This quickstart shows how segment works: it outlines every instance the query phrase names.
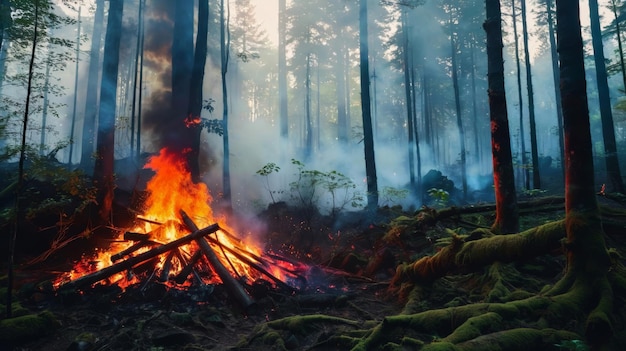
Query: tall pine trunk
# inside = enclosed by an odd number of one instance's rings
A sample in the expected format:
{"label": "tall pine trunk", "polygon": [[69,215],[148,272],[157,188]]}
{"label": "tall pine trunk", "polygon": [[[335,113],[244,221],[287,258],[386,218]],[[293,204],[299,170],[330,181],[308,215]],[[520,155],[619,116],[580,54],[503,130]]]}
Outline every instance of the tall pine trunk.
{"label": "tall pine trunk", "polygon": [[565,169],[564,160],[565,156],[564,151],[563,120],[561,93],[559,84],[560,80],[560,75],[558,63],[558,57],[557,46],[555,38],[555,34],[552,5],[552,0],[546,0],[548,26],[551,58],[555,94],[557,118],[560,157],[561,161],[561,168],[564,180],[565,174]]}
{"label": "tall pine trunk", "polygon": [[518,33],[517,28],[517,19],[515,1],[511,0],[512,10],[512,15],[513,31],[515,40],[514,40],[516,68],[516,77],[518,97],[519,113],[519,127],[520,149],[520,156],[523,178],[523,182],[525,190],[530,190],[530,169],[528,163],[526,152],[524,125],[524,111],[523,107],[524,103],[522,93],[521,65],[520,61]]}
{"label": "tall pine trunk", "polygon": [[288,137],[288,106],[287,83],[286,45],[286,35],[287,29],[286,25],[287,21],[286,6],[286,0],[279,0],[279,24],[278,33],[279,37],[278,50],[278,86],[279,104],[280,126],[280,133],[281,137],[286,138]]}
{"label": "tall pine trunk", "polygon": [[86,92],[81,147],[81,159],[80,163],[81,167],[86,173],[90,174],[94,168],[94,158],[95,134],[98,100],[98,95],[100,59],[101,40],[104,22],[104,14],[105,0],[96,0],[96,9],[94,19],[94,27],[92,35],[90,54],[90,59]]}
{"label": "tall pine trunk", "polygon": [[229,22],[230,14],[225,5],[225,0],[220,0],[220,42],[221,64],[221,77],[222,91],[223,113],[223,165],[222,173],[223,177],[223,196],[224,208],[226,212],[231,212],[232,208],[230,169],[230,157],[229,138],[228,123],[229,119],[228,98],[228,92],[226,76],[228,70],[230,43],[230,37]]}
{"label": "tall pine trunk", "polygon": [[[467,189],[466,162],[466,156],[465,133],[461,113],[462,115],[461,107],[458,77],[457,50],[457,45],[455,39],[455,35],[451,29],[450,37],[451,53],[451,65],[453,85],[455,100],[455,105],[456,119],[459,137],[460,147],[460,158],[461,176],[463,196],[464,201],[467,197]],[[452,19],[450,23],[452,26]]]}
{"label": "tall pine trunk", "polygon": [[[190,83],[190,92],[188,112],[188,117],[194,120],[200,119],[203,101],[203,86],[207,53],[208,49],[207,45],[208,35],[209,7],[209,0],[200,0],[198,4],[198,18],[196,42],[194,57],[194,61]],[[188,126],[192,131],[191,150],[187,155],[190,171],[194,182],[200,182],[200,169],[199,160],[201,136],[201,125],[195,123]]]}
{"label": "tall pine trunk", "polygon": [[565,150],[566,180],[565,205],[567,242],[563,245],[566,249],[567,267],[564,276],[551,290],[554,295],[569,293],[568,302],[580,307],[586,311],[590,311],[584,324],[587,341],[592,350],[600,350],[617,349],[608,345],[611,341],[613,330],[611,319],[613,294],[607,275],[611,264],[604,240],[604,236],[600,214],[595,194],[593,160],[585,75],[583,44],[580,27],[579,1],[557,0],[557,31],[558,49],[560,56],[560,83],[563,109]]}
{"label": "tall pine trunk", "polygon": [[414,112],[412,95],[409,59],[409,36],[406,10],[402,8],[402,34],[403,46],[402,50],[403,54],[403,59],[402,59],[404,75],[405,94],[408,134],[408,152],[410,187],[412,189],[416,189],[415,162],[415,144],[414,137],[415,133],[414,118],[413,112]]}
{"label": "tall pine trunk", "polygon": [[94,169],[94,182],[97,188],[97,200],[100,207],[100,218],[106,223],[110,222],[112,209],[114,185],[114,150],[117,84],[119,60],[119,52],[122,26],[123,0],[111,0],[110,3],[106,35],[105,40],[104,58],[102,70],[102,79],[100,93],[100,101],[98,115],[98,129],[97,133],[96,158]]}
{"label": "tall pine trunk", "polygon": [[189,106],[192,71],[194,61],[193,46],[194,0],[177,0],[175,6],[173,37],[173,42],[171,47],[172,77],[171,112],[174,123],[170,123],[171,129],[165,136],[165,145],[174,148],[175,152],[186,152],[192,149],[193,131],[187,127],[187,114]]}
{"label": "tall pine trunk", "polygon": [[367,187],[367,209],[371,211],[376,211],[378,204],[378,192],[374,145],[371,112],[371,105],[369,85],[369,58],[368,35],[368,29],[367,0],[360,0],[359,17],[359,41],[360,63],[360,82],[362,115],[364,139],[364,150],[366,171]]}
{"label": "tall pine trunk", "polygon": [[528,98],[529,120],[530,133],[531,151],[533,182],[533,189],[541,189],[540,171],[539,169],[538,152],[537,137],[535,115],[534,96],[532,76],[530,60],[529,45],[526,5],[526,0],[521,0],[522,31],[524,46],[524,53],[525,61],[527,90]]}
{"label": "tall pine trunk", "polygon": [[492,228],[495,232],[508,233],[516,233],[519,228],[519,221],[511,151],[504,78],[504,69],[500,0],[486,0],[486,20],[483,26],[486,32],[487,42],[488,70],[488,91],[491,127],[491,136],[494,184],[496,204],[496,218]]}
{"label": "tall pine trunk", "polygon": [[596,75],[596,79],[599,98],[600,109],[606,168],[608,181],[611,186],[610,190],[615,192],[624,193],[624,188],[620,170],[615,137],[615,132],[611,107],[610,96],[607,78],[600,21],[598,10],[598,0],[589,0],[590,16],[590,23]]}

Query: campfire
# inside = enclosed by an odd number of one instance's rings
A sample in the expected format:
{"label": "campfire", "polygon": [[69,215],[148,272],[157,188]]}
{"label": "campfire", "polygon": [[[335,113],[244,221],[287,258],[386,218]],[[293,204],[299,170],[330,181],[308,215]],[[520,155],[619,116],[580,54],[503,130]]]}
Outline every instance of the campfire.
{"label": "campfire", "polygon": [[215,220],[210,205],[211,197],[206,185],[202,183],[194,183],[181,155],[162,149],[158,155],[151,158],[145,167],[156,172],[147,185],[148,196],[145,204],[146,210],[136,217],[135,227],[120,232],[119,237],[108,249],[99,252],[94,256],[85,257],[74,265],[73,269],[58,278],[55,285],[58,289],[86,289],[96,284],[116,284],[122,288],[141,283],[146,284],[156,280],[171,287],[183,287],[195,284],[223,284],[233,299],[245,309],[254,303],[253,298],[246,292],[245,285],[260,280],[271,283],[274,287],[295,291],[301,287],[307,267],[303,264],[262,250],[257,245],[246,242],[232,233],[232,229],[225,225],[226,219]]}

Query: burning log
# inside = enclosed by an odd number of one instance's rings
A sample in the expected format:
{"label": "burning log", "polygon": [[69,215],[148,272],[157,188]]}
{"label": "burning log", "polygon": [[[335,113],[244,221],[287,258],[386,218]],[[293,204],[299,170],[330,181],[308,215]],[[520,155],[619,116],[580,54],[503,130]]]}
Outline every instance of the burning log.
{"label": "burning log", "polygon": [[61,285],[59,289],[80,289],[86,286],[89,286],[99,281],[106,279],[114,274],[119,273],[125,270],[130,269],[137,265],[162,254],[186,244],[192,241],[219,230],[218,224],[214,224],[202,229],[196,229],[192,233],[166,244],[156,247],[153,249],[115,264]]}
{"label": "burning log", "polygon": [[194,267],[195,265],[202,256],[202,251],[198,249],[193,255],[184,267],[174,279],[178,284],[182,284],[186,279],[189,274],[193,271],[194,271]]}
{"label": "burning log", "polygon": [[[214,271],[215,271],[222,281],[224,285],[234,296],[235,299],[245,310],[255,303],[245,291],[242,286],[238,283],[224,266],[203,236],[199,236],[194,238],[207,258]],[[179,211],[184,223],[188,228],[196,233],[199,229],[190,217],[182,210]]]}

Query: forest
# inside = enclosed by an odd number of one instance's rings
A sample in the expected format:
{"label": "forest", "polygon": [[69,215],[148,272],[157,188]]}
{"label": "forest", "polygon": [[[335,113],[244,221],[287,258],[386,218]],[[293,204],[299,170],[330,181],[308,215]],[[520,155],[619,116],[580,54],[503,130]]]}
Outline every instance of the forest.
{"label": "forest", "polygon": [[626,65],[623,48],[626,2],[619,0],[316,0],[0,0],[0,327],[0,350],[530,350],[626,350],[626,199],[623,174],[626,161]]}

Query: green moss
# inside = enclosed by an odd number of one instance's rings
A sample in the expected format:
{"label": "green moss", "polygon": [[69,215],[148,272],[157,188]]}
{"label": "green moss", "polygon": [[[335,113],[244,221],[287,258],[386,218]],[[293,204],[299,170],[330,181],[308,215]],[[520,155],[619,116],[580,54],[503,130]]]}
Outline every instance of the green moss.
{"label": "green moss", "polygon": [[454,332],[442,340],[444,340],[455,344],[475,338],[487,332],[492,332],[500,329],[501,327],[503,318],[498,314],[493,312],[489,312],[478,316],[469,318],[466,322],[454,330]]}
{"label": "green moss", "polygon": [[292,316],[272,321],[267,323],[267,326],[274,329],[289,330],[295,333],[300,333],[304,334],[310,328],[317,324],[323,323],[336,324],[345,324],[355,326],[359,324],[354,321],[342,318],[318,314],[316,315],[304,315]]}
{"label": "green moss", "polygon": [[0,341],[7,342],[15,342],[39,337],[43,335],[47,334],[58,327],[59,323],[51,312],[42,312],[42,313],[35,315],[30,314],[8,319],[0,320]]}
{"label": "green moss", "polygon": [[424,346],[421,350],[422,351],[458,351],[459,349],[452,343],[444,341],[437,341],[439,342],[434,342]]}

